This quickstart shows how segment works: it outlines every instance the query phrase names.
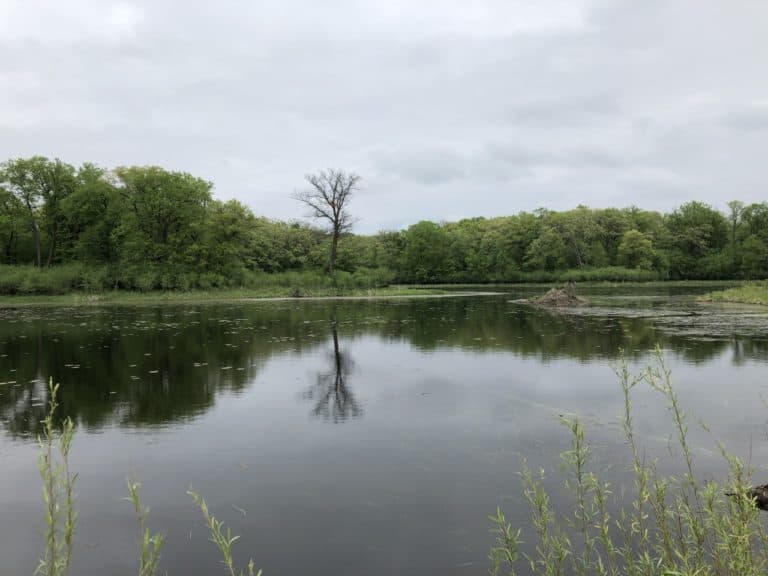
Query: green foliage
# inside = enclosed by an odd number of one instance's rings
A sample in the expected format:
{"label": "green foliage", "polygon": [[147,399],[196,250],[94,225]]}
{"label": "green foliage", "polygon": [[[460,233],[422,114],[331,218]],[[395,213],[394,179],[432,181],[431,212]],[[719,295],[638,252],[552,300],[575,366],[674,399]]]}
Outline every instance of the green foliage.
{"label": "green foliage", "polygon": [[49,409],[43,422],[43,431],[39,439],[40,449],[38,467],[43,483],[43,499],[45,506],[45,552],[38,565],[36,573],[45,576],[65,576],[68,572],[72,554],[75,528],[77,521],[77,513],[74,507],[75,496],[74,487],[77,477],[71,473],[69,465],[69,455],[74,434],[74,423],[69,419],[64,420],[61,430],[55,426],[55,415],[58,404],[57,398],[58,386],[51,380],[49,384]]}
{"label": "green foliage", "polygon": [[140,496],[140,483],[136,481],[128,481],[127,486],[129,494],[129,499],[132,503],[139,527],[140,556],[138,574],[140,576],[155,576],[159,562],[161,549],[165,538],[159,533],[152,534],[146,526],[149,513],[149,508],[141,503]]}
{"label": "green foliage", "polygon": [[[596,209],[581,206],[561,213],[543,209],[495,218],[469,218],[450,223],[419,222],[402,231],[388,231],[369,236],[349,234],[349,214],[327,231],[295,222],[279,222],[260,217],[236,200],[224,202],[212,199],[212,184],[194,176],[157,167],[121,167],[112,171],[87,163],[76,169],[58,160],[34,157],[0,163],[0,266],[32,264],[41,270],[2,268],[9,278],[0,278],[0,293],[38,294],[119,289],[140,291],[245,288],[269,284],[263,274],[309,274],[311,285],[295,285],[297,292],[309,292],[318,285],[361,287],[366,282],[345,275],[390,270],[368,283],[492,283],[573,280],[612,280],[765,278],[768,274],[768,203],[746,205],[734,200],[727,216],[700,202],[690,202],[666,215],[633,207]],[[330,268],[329,253],[334,261],[330,282],[315,279]]]}
{"label": "green foliage", "polygon": [[427,221],[422,221],[410,227],[404,234],[404,246],[402,256],[402,265],[405,278],[413,282],[422,283],[438,282],[450,276],[452,269],[449,248],[449,235],[444,227]]}
{"label": "green foliage", "polygon": [[237,571],[235,567],[232,552],[232,546],[239,538],[239,536],[233,536],[229,527],[225,528],[224,523],[216,518],[210,513],[206,501],[198,494],[190,490],[187,493],[192,497],[196,505],[201,511],[210,533],[210,539],[216,546],[222,556],[222,561],[229,576],[261,576],[262,570],[255,571],[255,564],[251,558],[247,565],[246,571]]}
{"label": "green foliage", "polygon": [[[519,548],[526,531],[513,528],[499,509],[491,519],[497,539],[491,550],[492,574],[500,574],[503,569],[513,576],[523,563],[525,573],[548,575],[604,575],[673,576],[688,575],[735,576],[764,574],[768,566],[768,538],[754,502],[748,495],[750,471],[740,460],[718,447],[730,472],[723,484],[710,480],[703,482],[697,477],[693,453],[688,440],[689,417],[681,406],[662,354],[657,347],[655,362],[638,375],[632,376],[624,360],[617,370],[624,398],[623,429],[631,459],[635,487],[628,502],[622,489],[618,500],[611,485],[601,481],[594,465],[594,456],[580,419],[572,416],[560,417],[570,434],[572,447],[561,455],[563,483],[573,498],[573,510],[559,516],[553,509],[545,487],[543,470],[535,475],[524,462],[522,471],[523,495],[530,511],[529,535],[535,543],[532,554],[520,556]],[[632,416],[632,393],[642,382],[661,395],[668,407],[685,471],[681,477],[664,476],[648,456],[646,449],[637,443]]]}
{"label": "green foliage", "polygon": [[617,259],[620,265],[632,269],[651,270],[653,261],[653,249],[652,242],[642,233],[634,229],[625,232],[622,236],[617,251]]}
{"label": "green foliage", "polygon": [[702,301],[719,302],[727,302],[753,304],[768,305],[768,281],[761,283],[756,283],[720,291],[711,292],[701,297]]}
{"label": "green foliage", "polygon": [[[45,552],[34,574],[44,576],[65,576],[69,573],[78,514],[75,508],[74,486],[78,475],[70,473],[69,456],[74,436],[74,423],[67,417],[59,429],[56,424],[56,412],[59,405],[57,397],[59,386],[49,382],[49,406],[42,424],[42,433],[39,439],[39,469],[43,484],[43,499],[46,511]],[[140,483],[131,480],[127,484],[129,495],[128,500],[132,503],[139,527],[139,555],[138,576],[156,576],[164,537],[160,534],[150,532],[146,525],[150,509],[140,502]],[[256,571],[254,561],[250,560],[245,571],[236,571],[232,555],[232,546],[239,536],[233,536],[230,529],[212,515],[204,499],[190,490],[188,491],[201,511],[211,535],[211,541],[215,543],[221,555],[229,576],[261,576],[262,570]]]}
{"label": "green foliage", "polygon": [[118,188],[124,199],[124,215],[115,233],[120,245],[122,260],[127,263],[139,264],[148,262],[163,265],[195,265],[195,247],[202,237],[207,205],[211,200],[211,184],[185,173],[169,172],[157,167],[117,168]]}

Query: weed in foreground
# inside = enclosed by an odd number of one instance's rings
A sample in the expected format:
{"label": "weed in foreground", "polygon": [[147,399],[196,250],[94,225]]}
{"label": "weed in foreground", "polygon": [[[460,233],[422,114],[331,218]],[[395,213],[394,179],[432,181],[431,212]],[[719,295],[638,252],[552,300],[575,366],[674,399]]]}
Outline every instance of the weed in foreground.
{"label": "weed in foreground", "polygon": [[[661,351],[657,348],[653,363],[638,375],[632,376],[624,360],[617,370],[624,398],[622,421],[624,434],[631,457],[634,484],[630,501],[615,497],[610,484],[602,481],[593,467],[592,452],[581,423],[577,417],[561,418],[571,436],[571,448],[561,455],[564,473],[563,483],[573,499],[573,510],[563,515],[556,515],[544,486],[544,472],[534,473],[524,461],[521,473],[524,497],[530,512],[530,525],[527,531],[513,527],[500,509],[491,518],[496,541],[490,552],[491,574],[577,575],[682,576],[755,576],[765,574],[768,569],[768,538],[754,501],[748,494],[751,471],[740,459],[730,454],[720,444],[719,449],[729,468],[726,482],[700,481],[696,475],[694,452],[688,440],[688,416],[681,406]],[[639,384],[646,384],[661,395],[670,411],[675,432],[675,441],[681,453],[685,470],[681,477],[668,476],[661,473],[637,442],[632,415],[632,392]],[[524,537],[535,543],[528,554],[521,554],[520,549]]]}
{"label": "weed in foreground", "polygon": [[[64,421],[60,430],[55,424],[55,414],[58,407],[58,386],[49,382],[49,409],[43,423],[43,433],[40,438],[39,470],[43,481],[43,497],[46,509],[45,550],[35,574],[43,576],[66,576],[69,572],[78,513],[75,508],[75,497],[74,488],[77,476],[70,471],[69,456],[74,434],[74,423],[68,418]],[[150,508],[142,504],[140,497],[140,482],[128,480],[127,487],[129,495],[128,499],[132,504],[139,526],[139,555],[138,576],[156,576],[164,539],[163,534],[150,532],[147,523]],[[224,523],[211,514],[204,499],[196,493],[188,491],[201,511],[211,535],[210,538],[220,552],[228,576],[262,576],[262,570],[256,571],[253,560],[249,561],[245,571],[236,571],[232,554],[232,546],[240,537],[232,535],[230,528],[225,528]]]}
{"label": "weed in foreground", "polygon": [[43,498],[45,506],[45,550],[35,573],[44,576],[62,576],[68,572],[72,554],[77,515],[74,489],[77,475],[70,472],[69,455],[74,434],[74,426],[71,419],[66,419],[60,430],[55,426],[54,417],[58,406],[57,399],[58,386],[49,381],[50,408],[43,422],[43,433],[38,439],[40,447],[38,466],[43,483]]}

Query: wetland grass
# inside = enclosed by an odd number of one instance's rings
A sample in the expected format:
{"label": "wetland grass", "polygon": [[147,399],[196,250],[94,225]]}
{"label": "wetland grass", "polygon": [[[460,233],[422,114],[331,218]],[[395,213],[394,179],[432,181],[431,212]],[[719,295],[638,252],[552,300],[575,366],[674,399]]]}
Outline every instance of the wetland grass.
{"label": "wetland grass", "polygon": [[749,304],[768,305],[768,281],[746,284],[745,285],[724,290],[711,292],[701,297],[700,300],[707,302],[724,302]]}
{"label": "wetland grass", "polygon": [[[749,495],[751,468],[718,444],[728,474],[724,481],[701,480],[696,467],[695,452],[689,441],[690,417],[682,407],[661,351],[657,348],[653,363],[638,374],[631,374],[626,362],[622,362],[616,371],[623,396],[622,427],[632,476],[627,486],[614,486],[601,479],[601,473],[582,421],[576,416],[560,416],[570,438],[570,448],[561,454],[561,482],[570,495],[571,508],[556,510],[545,484],[544,472],[533,470],[523,461],[521,474],[523,499],[529,509],[529,520],[522,526],[513,526],[500,508],[490,518],[495,541],[490,550],[490,574],[642,576],[758,576],[768,572],[768,534],[754,500]],[[68,574],[77,524],[74,489],[77,478],[68,467],[74,427],[68,418],[59,428],[55,424],[58,386],[50,385],[50,407],[40,440],[39,466],[42,479],[47,529],[44,535],[45,550],[36,573],[48,576],[63,576]],[[682,473],[676,476],[662,472],[636,435],[631,401],[638,386],[647,386],[660,396],[670,414]],[[140,502],[138,482],[128,482],[128,491],[139,526],[138,575],[156,576],[164,538],[147,527],[149,510]],[[261,576],[251,559],[243,571],[236,568],[231,550],[238,537],[211,513],[204,499],[190,490],[189,494],[201,512],[211,539],[220,556],[227,576]]]}
{"label": "wetland grass", "polygon": [[[555,510],[544,484],[544,471],[532,471],[524,461],[521,474],[524,499],[531,513],[528,527],[513,527],[500,508],[490,519],[496,539],[490,553],[491,574],[579,575],[684,576],[755,576],[765,574],[768,569],[768,535],[755,502],[749,495],[751,469],[722,446],[717,445],[729,471],[725,482],[702,481],[697,477],[694,453],[689,442],[689,417],[681,406],[662,354],[657,348],[653,364],[637,375],[631,375],[624,361],[617,371],[624,398],[622,424],[634,479],[629,498],[616,496],[624,490],[601,481],[599,470],[595,470],[593,454],[582,423],[576,416],[560,417],[571,438],[571,449],[561,454],[563,484],[571,497],[572,507],[564,513]],[[637,441],[632,414],[632,392],[640,384],[647,385],[662,397],[671,415],[676,446],[680,454],[684,472],[679,477],[663,474]],[[523,542],[536,544],[527,555],[520,552]]]}
{"label": "wetland grass", "polygon": [[[74,424],[68,417],[58,429],[54,423],[56,411],[59,405],[57,399],[58,387],[51,380],[49,384],[50,399],[48,412],[43,422],[43,432],[39,440],[39,469],[43,483],[43,499],[45,506],[46,527],[44,537],[46,547],[34,574],[44,576],[68,576],[72,556],[77,518],[74,489],[77,475],[70,472],[69,456],[74,434]],[[139,547],[138,576],[157,576],[164,537],[160,532],[152,533],[147,526],[150,508],[142,504],[140,497],[140,483],[134,480],[126,482],[129,495],[126,499],[132,503],[139,530]],[[254,561],[250,559],[245,570],[236,570],[232,554],[232,546],[239,538],[210,512],[206,502],[201,496],[190,490],[189,494],[201,512],[210,534],[209,538],[220,554],[228,576],[261,576],[261,570],[256,571]]]}

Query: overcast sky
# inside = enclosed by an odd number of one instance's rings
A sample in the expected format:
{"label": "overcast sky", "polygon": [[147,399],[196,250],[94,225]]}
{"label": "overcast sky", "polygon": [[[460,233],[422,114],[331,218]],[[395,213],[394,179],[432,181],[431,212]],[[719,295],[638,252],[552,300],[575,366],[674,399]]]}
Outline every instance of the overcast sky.
{"label": "overcast sky", "polygon": [[581,203],[594,207],[631,205],[666,211],[695,198],[723,208],[728,200],[768,201],[768,1],[762,0],[197,0],[0,0],[0,159],[40,154],[77,164],[89,160],[105,166],[151,164],[189,172],[214,182],[216,198],[238,198],[258,214],[287,220],[305,214],[289,194],[303,187],[304,174],[329,166],[359,172],[364,186],[351,205],[360,233],[403,227],[422,219],[441,220],[509,214],[541,207],[566,210]]}

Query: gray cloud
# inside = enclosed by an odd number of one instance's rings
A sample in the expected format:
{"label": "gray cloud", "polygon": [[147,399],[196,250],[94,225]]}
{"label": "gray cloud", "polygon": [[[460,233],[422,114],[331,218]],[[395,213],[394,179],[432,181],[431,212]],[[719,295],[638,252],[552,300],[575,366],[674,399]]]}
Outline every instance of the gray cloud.
{"label": "gray cloud", "polygon": [[701,0],[693,10],[688,0],[435,0],[223,1],[78,0],[56,3],[39,0],[3,0],[0,11],[0,158],[44,154],[76,163],[88,160],[106,165],[155,164],[190,171],[215,182],[218,197],[241,199],[260,214],[280,218],[300,217],[303,210],[288,198],[307,172],[332,165],[357,171],[364,177],[364,188],[352,204],[362,232],[402,226],[420,219],[506,214],[543,206],[561,210],[581,203],[596,206],[635,204],[652,209],[669,209],[691,198],[722,206],[731,198],[762,202],[768,170],[762,156],[768,142],[768,80],[757,57],[768,45],[761,27],[768,17],[766,3],[742,3],[737,10],[724,0]]}
{"label": "gray cloud", "polygon": [[738,130],[751,131],[764,131],[768,130],[768,101],[763,101],[744,106],[730,111],[725,114],[723,118],[725,125]]}

